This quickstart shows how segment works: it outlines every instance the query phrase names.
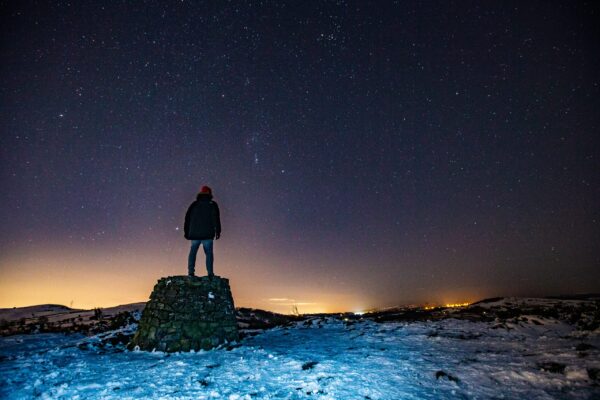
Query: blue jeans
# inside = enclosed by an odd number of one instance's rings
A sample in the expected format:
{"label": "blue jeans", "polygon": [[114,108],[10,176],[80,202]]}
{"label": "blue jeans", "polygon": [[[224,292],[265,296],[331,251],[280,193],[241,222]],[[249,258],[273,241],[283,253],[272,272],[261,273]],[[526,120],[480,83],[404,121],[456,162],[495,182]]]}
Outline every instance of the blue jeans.
{"label": "blue jeans", "polygon": [[188,275],[194,275],[196,258],[197,253],[201,244],[203,247],[204,252],[206,255],[206,266],[208,275],[213,275],[213,264],[214,260],[213,251],[213,239],[207,239],[205,240],[191,240],[191,246],[190,251],[188,259]]}

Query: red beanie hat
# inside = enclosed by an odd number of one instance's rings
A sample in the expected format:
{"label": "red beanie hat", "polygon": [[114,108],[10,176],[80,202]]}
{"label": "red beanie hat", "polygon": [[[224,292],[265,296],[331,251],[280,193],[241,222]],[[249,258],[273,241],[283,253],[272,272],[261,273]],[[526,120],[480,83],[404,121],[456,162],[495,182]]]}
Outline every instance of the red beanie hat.
{"label": "red beanie hat", "polygon": [[201,187],[200,193],[205,193],[212,194],[212,191],[210,187],[206,186],[202,186],[202,189]]}

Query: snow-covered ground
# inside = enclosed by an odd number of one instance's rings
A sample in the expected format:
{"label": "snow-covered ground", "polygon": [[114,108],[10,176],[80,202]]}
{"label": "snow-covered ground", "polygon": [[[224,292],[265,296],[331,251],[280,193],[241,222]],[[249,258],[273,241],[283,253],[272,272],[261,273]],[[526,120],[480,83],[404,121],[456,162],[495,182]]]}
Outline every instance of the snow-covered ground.
{"label": "snow-covered ground", "polygon": [[[47,329],[61,330],[70,331],[76,323],[82,328],[94,328],[98,323],[96,312],[100,312],[103,318],[106,320],[116,317],[121,313],[138,313],[145,308],[145,303],[133,303],[113,307],[101,308],[94,310],[73,309],[62,305],[46,304],[33,306],[14,308],[0,308],[0,334],[6,335],[8,333],[22,333],[30,328],[34,330],[38,329],[42,319],[46,320],[43,323]],[[8,326],[11,321],[14,325],[17,321],[22,324]]]}
{"label": "snow-covered ground", "polygon": [[449,319],[431,322],[401,322],[345,321],[333,318],[318,318],[268,330],[258,335],[246,337],[238,347],[191,353],[160,353],[115,351],[80,345],[94,341],[77,335],[43,334],[12,336],[0,339],[0,398],[15,399],[286,399],[559,399],[600,399],[598,372],[600,368],[600,339],[597,331],[584,333],[556,320],[535,317],[501,328],[492,329],[494,323]]}

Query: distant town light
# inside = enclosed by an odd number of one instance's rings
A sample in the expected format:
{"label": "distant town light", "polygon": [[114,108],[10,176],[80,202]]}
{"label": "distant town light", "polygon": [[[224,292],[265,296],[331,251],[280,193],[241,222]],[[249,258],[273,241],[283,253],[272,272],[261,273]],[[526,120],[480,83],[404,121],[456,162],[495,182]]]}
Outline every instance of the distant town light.
{"label": "distant town light", "polygon": [[466,302],[464,303],[454,303],[446,304],[445,307],[450,308],[452,308],[465,307],[470,305],[470,303]]}
{"label": "distant town light", "polygon": [[432,305],[433,306],[428,305],[423,307],[424,310],[432,310],[439,307],[451,308],[455,308],[466,307],[470,305],[470,303],[469,302],[465,302],[463,303],[448,303],[442,306],[438,306]]}

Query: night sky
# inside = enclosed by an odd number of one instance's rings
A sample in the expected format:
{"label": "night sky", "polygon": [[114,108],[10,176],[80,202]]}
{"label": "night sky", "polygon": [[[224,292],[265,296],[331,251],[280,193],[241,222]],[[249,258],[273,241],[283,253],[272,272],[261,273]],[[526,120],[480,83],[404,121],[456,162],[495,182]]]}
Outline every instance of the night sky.
{"label": "night sky", "polygon": [[[0,142],[0,308],[53,302],[78,307],[106,306],[146,300],[157,278],[186,273],[189,242],[183,238],[184,214],[202,185],[210,185],[221,210],[222,238],[215,242],[215,273],[230,278],[236,304],[290,313],[294,303],[300,312],[358,310],[396,305],[472,301],[496,295],[546,295],[600,291],[600,51],[599,8],[591,2],[468,2],[190,2],[186,1],[42,2],[18,1],[1,3]],[[204,274],[204,255],[200,253],[196,271]]]}

